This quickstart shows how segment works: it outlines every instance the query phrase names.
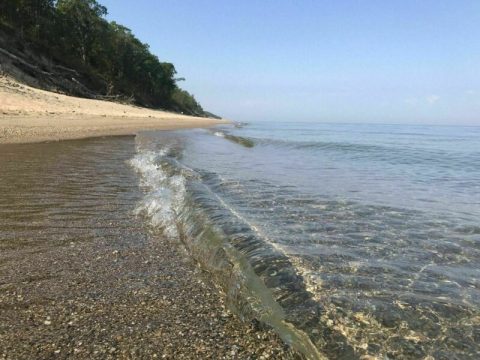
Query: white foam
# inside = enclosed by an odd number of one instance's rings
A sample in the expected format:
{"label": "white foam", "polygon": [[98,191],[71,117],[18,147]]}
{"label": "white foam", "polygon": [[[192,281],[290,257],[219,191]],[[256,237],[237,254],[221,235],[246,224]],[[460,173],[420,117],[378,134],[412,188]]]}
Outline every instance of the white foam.
{"label": "white foam", "polygon": [[130,165],[141,175],[141,184],[146,194],[144,198],[137,206],[134,213],[138,215],[142,214],[146,216],[150,219],[151,224],[155,227],[161,228],[166,236],[173,238],[178,236],[176,221],[176,214],[183,203],[185,192],[185,178],[181,175],[170,175],[164,170],[159,162],[168,152],[169,148],[164,148],[158,151],[142,150],[130,161]]}

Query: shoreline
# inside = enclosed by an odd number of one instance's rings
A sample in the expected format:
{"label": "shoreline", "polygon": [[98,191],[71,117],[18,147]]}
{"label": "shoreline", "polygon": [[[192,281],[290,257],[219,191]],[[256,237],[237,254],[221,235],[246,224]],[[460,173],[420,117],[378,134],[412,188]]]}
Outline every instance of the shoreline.
{"label": "shoreline", "polygon": [[122,135],[134,135],[141,131],[154,130],[169,130],[205,127],[231,123],[229,120],[197,117],[100,100],[80,98],[38,89],[22,84],[7,76],[0,76],[0,144],[26,143],[65,140]]}
{"label": "shoreline", "polygon": [[[60,168],[54,167],[61,155],[70,153],[72,147],[82,151],[84,142],[110,142],[102,137],[133,135],[145,130],[169,130],[215,126],[230,121],[181,115],[104,101],[83,99],[32,88],[0,75],[0,143],[2,150],[0,165],[4,172],[0,188],[7,198],[0,198],[0,205],[9,210],[4,220],[0,215],[0,274],[0,349],[0,358],[33,358],[42,357],[71,358],[206,358],[212,356],[222,358],[269,358],[288,359],[297,357],[273,330],[252,322],[245,322],[228,310],[222,293],[195,261],[186,254],[182,247],[136,223],[131,218],[106,222],[102,220],[102,207],[108,208],[107,213],[123,214],[132,210],[121,208],[132,200],[116,202],[96,196],[94,211],[90,214],[89,197],[83,196],[84,189],[102,189],[106,181],[94,166],[96,160],[71,163]],[[86,202],[81,221],[63,210],[65,218],[59,220],[58,208],[52,209],[37,203],[35,188],[49,189],[52,173],[44,171],[43,166],[53,166],[54,179],[64,178],[72,188],[66,194],[56,185],[47,193],[66,198],[62,200],[75,205],[75,211]],[[35,226],[26,231],[23,218],[28,216],[28,208],[39,205],[42,209],[36,223],[48,222],[38,232]],[[124,170],[125,183],[121,186],[133,186],[137,190],[125,189],[117,196],[139,190],[130,170]],[[78,168],[78,172],[89,171],[93,176],[68,176],[69,168]],[[20,192],[11,176],[21,176],[24,188]],[[125,227],[129,230],[120,236],[115,229]],[[57,219],[49,225],[51,215]],[[112,154],[115,160],[123,155]],[[58,140],[77,140],[71,143]],[[85,229],[78,234],[76,229]]]}
{"label": "shoreline", "polygon": [[140,132],[152,130],[171,130],[212,127],[217,125],[231,123],[228,121],[204,118],[188,117],[177,119],[166,118],[156,119],[129,117],[110,117],[86,115],[62,116],[54,115],[46,116],[42,114],[23,116],[0,116],[0,144],[13,144],[46,142],[50,141],[71,140],[110,136],[136,135]]}
{"label": "shoreline", "polygon": [[224,296],[211,278],[187,252],[182,245],[152,230],[143,220],[132,213],[132,206],[143,198],[137,176],[125,163],[135,153],[131,139],[119,137],[115,139],[95,139],[2,146],[0,189],[0,239],[0,358],[57,358],[61,359],[152,358],[181,359],[207,358],[238,359],[290,359],[299,358],[272,330],[251,322],[245,322],[228,310]]}

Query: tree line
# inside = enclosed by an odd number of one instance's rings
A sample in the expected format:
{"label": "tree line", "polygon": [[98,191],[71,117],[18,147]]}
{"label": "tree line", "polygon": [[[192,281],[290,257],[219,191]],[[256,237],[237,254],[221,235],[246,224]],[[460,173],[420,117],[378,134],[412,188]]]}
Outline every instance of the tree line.
{"label": "tree line", "polygon": [[161,61],[150,52],[148,44],[143,43],[132,34],[131,30],[115,22],[106,21],[107,9],[95,0],[0,0],[0,23],[14,31],[22,40],[31,44],[45,55],[89,76],[97,79],[103,93],[107,95],[121,95],[134,98],[135,102],[141,105],[172,110],[197,115],[204,115],[202,108],[192,95],[178,87],[175,68],[173,64]]}

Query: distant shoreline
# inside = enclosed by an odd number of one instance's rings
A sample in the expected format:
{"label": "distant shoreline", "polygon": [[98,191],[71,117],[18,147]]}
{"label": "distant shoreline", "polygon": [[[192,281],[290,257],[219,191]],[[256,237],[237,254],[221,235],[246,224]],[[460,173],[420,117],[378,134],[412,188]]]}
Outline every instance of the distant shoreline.
{"label": "distant shoreline", "polygon": [[134,135],[140,131],[151,130],[170,130],[188,128],[206,127],[228,123],[228,120],[189,116],[163,111],[156,110],[106,101],[79,98],[37,89],[21,84],[9,77],[0,76],[0,144],[15,143],[26,143],[97,137],[121,135]]}

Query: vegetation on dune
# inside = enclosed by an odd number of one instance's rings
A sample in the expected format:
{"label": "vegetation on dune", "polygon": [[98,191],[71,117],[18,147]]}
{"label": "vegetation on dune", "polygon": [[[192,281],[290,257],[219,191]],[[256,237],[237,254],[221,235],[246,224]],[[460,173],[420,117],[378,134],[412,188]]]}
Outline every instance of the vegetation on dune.
{"label": "vegetation on dune", "polygon": [[108,96],[118,96],[131,98],[138,104],[145,106],[168,109],[189,114],[204,116],[205,112],[192,95],[178,87],[175,68],[173,64],[161,61],[150,51],[148,46],[135,37],[129,29],[115,22],[108,22],[105,18],[108,10],[95,0],[1,0],[0,5],[0,24],[14,33],[24,42],[29,44],[44,55],[83,74],[87,74],[96,90]]}

